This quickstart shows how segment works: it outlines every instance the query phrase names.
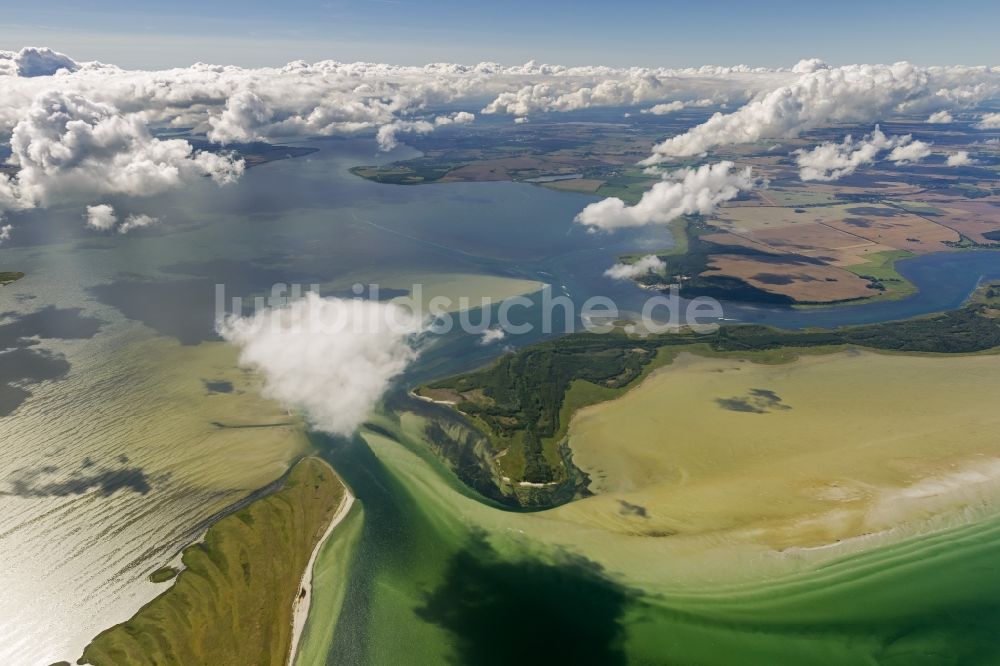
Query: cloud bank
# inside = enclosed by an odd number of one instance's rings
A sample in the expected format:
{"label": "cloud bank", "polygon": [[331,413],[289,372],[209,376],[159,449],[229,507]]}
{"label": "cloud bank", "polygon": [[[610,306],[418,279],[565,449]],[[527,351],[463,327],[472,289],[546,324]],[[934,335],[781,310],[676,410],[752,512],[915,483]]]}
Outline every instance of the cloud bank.
{"label": "cloud bank", "polygon": [[[375,136],[383,149],[392,149],[405,134],[423,134],[445,126],[472,122],[476,108],[485,114],[510,114],[520,121],[535,113],[558,113],[604,106],[644,106],[653,114],[726,101],[743,105],[732,113],[718,113],[706,122],[657,145],[647,164],[700,154],[716,146],[797,135],[801,131],[831,122],[873,122],[890,113],[943,114],[955,109],[967,109],[1000,92],[1000,67],[920,67],[905,63],[832,67],[816,59],[803,60],[791,68],[724,67],[656,68],[568,67],[531,62],[513,67],[487,62],[471,65],[434,63],[423,66],[398,66],[378,63],[292,62],[282,67],[247,68],[199,63],[189,67],[157,71],[130,70],[98,62],[81,62],[47,48],[29,47],[16,51],[0,51],[0,141],[9,137],[17,175],[0,177],[0,213],[68,199],[96,205],[104,195],[148,196],[206,175],[223,184],[239,177],[244,165],[221,154],[196,151],[184,138],[157,139],[155,129],[188,128],[220,145],[308,136],[353,135],[363,131]],[[978,125],[986,130],[1000,125],[990,113]]]}
{"label": "cloud bank", "polygon": [[260,371],[264,378],[264,394],[290,408],[303,411],[313,427],[327,433],[349,436],[363,423],[391,383],[416,357],[415,340],[424,325],[407,310],[397,305],[356,299],[322,298],[311,292],[305,297],[281,308],[268,308],[249,317],[230,318],[219,323],[219,332],[225,339],[241,348],[240,364]]}
{"label": "cloud bank", "polygon": [[675,158],[696,156],[718,146],[754,142],[762,139],[796,137],[803,131],[836,122],[869,122],[894,113],[914,113],[923,109],[932,110],[937,107],[969,106],[1000,93],[1000,69],[983,67],[918,67],[906,62],[890,65],[851,65],[834,68],[807,69],[797,80],[760,95],[736,111],[728,114],[717,113],[706,122],[656,145],[645,164],[656,164]]}
{"label": "cloud bank", "polygon": [[535,80],[515,90],[501,93],[482,109],[483,114],[507,114],[522,117],[537,113],[566,112],[597,107],[630,106],[663,101],[662,109],[679,110],[674,104],[704,106],[714,102],[703,98],[717,96],[721,99],[747,99],[747,95],[770,89],[794,76],[791,70],[759,68],[745,66],[668,69],[631,68],[621,69],[595,67],[587,68],[568,68],[548,65],[538,66],[529,63],[522,71],[531,71]]}
{"label": "cloud bank", "polygon": [[723,161],[714,164],[676,170],[663,175],[663,180],[644,193],[639,202],[629,207],[620,198],[612,197],[589,205],[575,217],[575,221],[593,229],[611,230],[616,228],[640,226],[652,223],[666,223],[679,216],[693,214],[710,215],[720,203],[733,199],[742,191],[752,189],[754,185],[750,166],[737,171],[733,162]]}
{"label": "cloud bank", "polygon": [[[37,96],[13,129],[10,140],[11,156],[8,162],[18,168],[14,176],[0,175],[0,211],[27,209],[56,202],[90,198],[111,194],[134,196],[155,195],[207,175],[220,185],[232,182],[242,174],[245,163],[227,156],[206,152],[195,152],[187,140],[161,140],[153,137],[139,117],[123,115],[110,105],[92,100],[78,94],[51,91]],[[107,222],[106,211],[97,207],[87,211],[88,225],[98,229]]]}

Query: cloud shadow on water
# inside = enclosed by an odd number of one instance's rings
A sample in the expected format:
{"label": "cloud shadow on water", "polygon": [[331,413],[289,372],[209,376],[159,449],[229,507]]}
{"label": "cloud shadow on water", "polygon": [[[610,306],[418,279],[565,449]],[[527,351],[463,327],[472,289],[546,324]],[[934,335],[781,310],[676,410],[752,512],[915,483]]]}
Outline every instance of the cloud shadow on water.
{"label": "cloud shadow on water", "polygon": [[243,297],[245,313],[253,304],[253,295],[267,297],[272,286],[277,283],[308,285],[323,282],[321,277],[310,273],[272,268],[249,262],[220,259],[209,262],[184,262],[163,267],[162,272],[184,277],[168,280],[158,279],[136,274],[120,274],[114,281],[90,287],[90,291],[100,302],[114,307],[128,319],[141,322],[163,335],[174,338],[184,345],[196,345],[202,342],[222,340],[216,332],[216,285],[225,285],[227,297]]}
{"label": "cloud shadow on water", "polygon": [[45,381],[63,379],[69,372],[71,365],[62,355],[38,347],[42,340],[49,339],[69,340],[90,338],[97,334],[103,324],[102,320],[82,315],[79,308],[58,308],[50,306],[33,312],[24,314],[12,312],[0,312],[0,393],[0,418],[12,414],[32,395],[30,385]]}
{"label": "cloud shadow on water", "polygon": [[223,380],[203,380],[203,384],[207,392],[213,394],[223,394],[232,393],[234,390],[234,386],[231,381]]}
{"label": "cloud shadow on water", "polygon": [[753,388],[745,397],[717,398],[716,402],[719,407],[730,411],[759,414],[764,414],[774,411],[786,411],[791,409],[776,392],[768,389]]}
{"label": "cloud shadow on water", "polygon": [[94,464],[89,458],[84,460],[79,469],[68,474],[60,474],[57,467],[47,466],[36,469],[22,470],[9,479],[10,489],[6,494],[29,498],[50,497],[65,497],[82,495],[95,490],[102,496],[109,497],[121,489],[144,495],[151,491],[150,480],[143,469],[135,466],[109,467],[92,471]]}
{"label": "cloud shadow on water", "polygon": [[623,647],[624,630],[622,618],[633,596],[632,592],[610,580],[599,565],[580,556],[562,552],[553,564],[531,559],[512,561],[500,557],[478,533],[449,562],[443,583],[427,595],[423,606],[416,610],[420,617],[451,632],[455,639],[455,663],[476,665],[529,663],[601,664],[607,666],[626,663]]}
{"label": "cloud shadow on water", "polygon": [[104,322],[96,318],[82,315],[81,308],[60,308],[50,306],[25,314],[13,312],[0,312],[0,335],[0,349],[28,346],[36,343],[31,338],[56,339],[66,340],[75,339],[88,339],[97,334]]}

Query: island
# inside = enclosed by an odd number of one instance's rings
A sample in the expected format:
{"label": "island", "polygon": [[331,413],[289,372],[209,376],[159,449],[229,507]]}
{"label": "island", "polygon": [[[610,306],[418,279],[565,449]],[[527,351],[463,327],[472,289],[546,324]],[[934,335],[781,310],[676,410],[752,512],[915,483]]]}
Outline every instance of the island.
{"label": "island", "polygon": [[25,274],[21,272],[0,272],[0,287],[6,286],[18,280],[23,278]]}

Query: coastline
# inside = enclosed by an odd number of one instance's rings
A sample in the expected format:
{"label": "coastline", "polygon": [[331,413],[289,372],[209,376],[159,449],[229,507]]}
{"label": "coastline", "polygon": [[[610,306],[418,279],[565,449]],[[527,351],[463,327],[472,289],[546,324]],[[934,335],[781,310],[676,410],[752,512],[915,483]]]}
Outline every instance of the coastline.
{"label": "coastline", "polygon": [[[295,660],[308,617],[313,593],[312,587],[313,571],[318,554],[339,524],[346,518],[354,504],[355,497],[345,485],[344,490],[344,496],[338,509],[331,520],[323,535],[314,547],[300,581],[300,592],[293,602],[292,615],[292,630],[290,651],[286,663],[290,666],[294,664]],[[323,461],[331,471],[336,472],[329,464]]]}
{"label": "coastline", "polygon": [[[284,663],[292,647],[292,625],[287,613],[292,610],[312,550],[344,504],[346,488],[327,463],[314,456],[308,456],[295,463],[279,488],[218,521],[208,529],[202,541],[186,546],[181,557],[183,567],[173,584],[125,621],[102,631],[87,644],[78,662],[98,665],[130,663],[248,663],[260,660],[275,664]],[[142,640],[139,635],[153,636],[153,640]]]}

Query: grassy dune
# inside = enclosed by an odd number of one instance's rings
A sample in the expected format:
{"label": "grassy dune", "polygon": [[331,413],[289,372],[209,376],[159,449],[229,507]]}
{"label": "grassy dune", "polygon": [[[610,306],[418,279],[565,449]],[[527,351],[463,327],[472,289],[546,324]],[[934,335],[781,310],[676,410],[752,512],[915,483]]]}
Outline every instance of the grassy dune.
{"label": "grassy dune", "polygon": [[210,664],[214,666],[238,666],[284,664],[291,646],[291,612],[302,574],[312,551],[344,497],[345,488],[328,464],[316,458],[305,458],[293,468],[281,489],[222,519],[207,532],[203,543],[194,544],[183,551],[183,568],[172,587],[141,609],[133,618],[100,634],[86,649],[78,663],[98,666],[134,664]]}

